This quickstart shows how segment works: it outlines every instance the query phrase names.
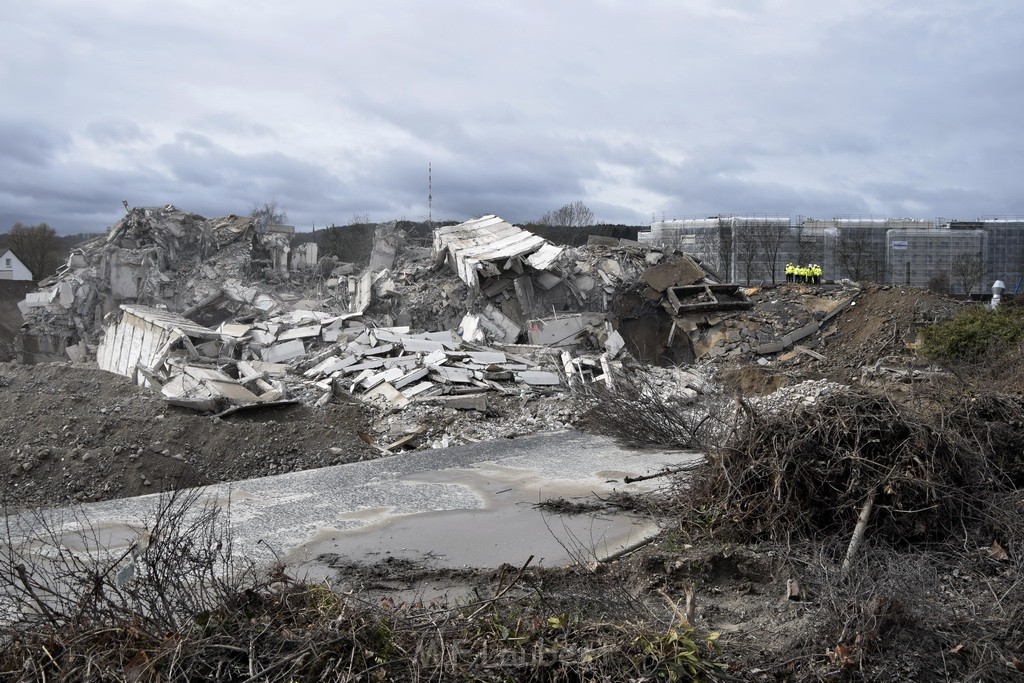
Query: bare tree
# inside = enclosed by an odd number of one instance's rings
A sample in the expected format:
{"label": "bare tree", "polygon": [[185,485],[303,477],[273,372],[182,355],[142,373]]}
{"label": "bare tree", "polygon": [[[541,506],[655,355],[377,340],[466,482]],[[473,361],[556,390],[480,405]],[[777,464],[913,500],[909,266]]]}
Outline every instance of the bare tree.
{"label": "bare tree", "polygon": [[7,238],[7,245],[32,273],[33,279],[38,280],[42,279],[56,268],[58,241],[55,230],[45,223],[40,223],[34,226],[28,226],[19,222],[14,224]]}
{"label": "bare tree", "polygon": [[567,204],[554,211],[545,213],[538,221],[539,224],[553,226],[573,228],[582,228],[594,225],[596,221],[593,211],[581,201],[577,201]]}
{"label": "bare tree", "polygon": [[728,281],[732,279],[733,261],[733,253],[734,237],[733,228],[720,220],[717,230],[718,236],[718,247],[720,263],[720,275]]}
{"label": "bare tree", "polygon": [[345,226],[331,226],[318,233],[319,252],[323,257],[331,256],[335,257],[341,261],[354,263],[361,268],[369,261],[372,250],[376,226],[368,221],[364,222],[355,222],[358,217],[353,217],[353,222]]}
{"label": "bare tree", "polygon": [[759,220],[752,226],[753,238],[757,245],[765,274],[770,274],[772,285],[776,284],[779,256],[782,247],[786,242],[789,235],[789,226],[779,221],[767,220]]}
{"label": "bare tree", "polygon": [[250,217],[259,232],[263,232],[267,226],[287,224],[288,220],[287,214],[283,209],[279,207],[276,201],[272,201],[261,205],[257,204],[253,206],[250,213]]}
{"label": "bare tree", "polygon": [[873,228],[867,227],[843,227],[840,232],[836,245],[836,260],[840,269],[844,272],[846,276],[856,281],[867,280],[872,280],[880,281],[884,275],[884,265],[881,261],[881,256],[875,248],[872,240]]}
{"label": "bare tree", "polygon": [[819,238],[823,243],[826,238],[822,235],[820,237],[801,227],[797,229],[793,254],[794,264],[803,265],[814,262],[819,263],[824,263],[824,247],[818,244]]}
{"label": "bare tree", "polygon": [[717,230],[699,230],[694,236],[693,247],[695,255],[702,259],[705,265],[721,277],[728,279],[730,274],[723,267],[727,262],[723,257],[720,236]]}
{"label": "bare tree", "polygon": [[940,272],[929,279],[927,289],[934,292],[946,295],[951,294],[951,284],[949,275],[944,272]]}
{"label": "bare tree", "polygon": [[969,295],[983,280],[985,271],[983,259],[980,253],[971,254],[967,253],[961,253],[952,257],[950,265],[950,276],[961,286],[963,293]]}
{"label": "bare tree", "polygon": [[756,231],[748,227],[737,227],[733,235],[737,273],[749,285],[756,275],[759,266],[760,248]]}

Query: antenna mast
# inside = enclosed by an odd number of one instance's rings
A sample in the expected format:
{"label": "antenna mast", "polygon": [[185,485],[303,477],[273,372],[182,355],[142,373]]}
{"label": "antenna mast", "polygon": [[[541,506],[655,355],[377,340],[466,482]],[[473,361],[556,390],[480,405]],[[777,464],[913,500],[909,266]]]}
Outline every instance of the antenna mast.
{"label": "antenna mast", "polygon": [[432,226],[432,164],[428,161],[428,221]]}

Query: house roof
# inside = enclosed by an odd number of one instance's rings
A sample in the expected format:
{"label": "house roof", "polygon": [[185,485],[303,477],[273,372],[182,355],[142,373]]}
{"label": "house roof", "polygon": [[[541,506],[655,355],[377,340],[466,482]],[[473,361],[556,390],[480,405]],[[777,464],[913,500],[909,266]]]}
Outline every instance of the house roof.
{"label": "house roof", "polygon": [[16,256],[12,250],[8,249],[7,251],[0,256],[0,267],[7,258],[14,258],[21,266],[27,268],[22,260]]}

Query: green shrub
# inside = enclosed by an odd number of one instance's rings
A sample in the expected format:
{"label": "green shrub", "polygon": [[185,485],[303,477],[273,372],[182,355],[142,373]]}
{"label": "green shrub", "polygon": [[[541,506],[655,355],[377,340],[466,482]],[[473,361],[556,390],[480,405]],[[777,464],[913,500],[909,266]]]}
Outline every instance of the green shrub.
{"label": "green shrub", "polygon": [[973,307],[964,310],[948,321],[922,330],[921,352],[926,356],[943,361],[977,361],[987,354],[999,355],[1016,347],[1024,341],[1024,311],[1017,307],[1005,307],[992,310],[981,307]]}

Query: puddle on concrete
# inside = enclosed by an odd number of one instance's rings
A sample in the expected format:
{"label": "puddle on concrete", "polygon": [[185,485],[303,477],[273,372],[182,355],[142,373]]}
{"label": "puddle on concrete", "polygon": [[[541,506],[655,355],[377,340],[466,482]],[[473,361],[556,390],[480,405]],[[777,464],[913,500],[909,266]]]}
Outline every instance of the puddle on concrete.
{"label": "puddle on concrete", "polygon": [[659,532],[656,524],[616,510],[568,516],[546,513],[536,505],[548,499],[596,501],[595,492],[610,493],[609,479],[620,484],[626,473],[605,469],[584,478],[546,478],[540,470],[504,466],[488,461],[469,467],[415,473],[398,478],[404,484],[427,486],[457,484],[472,492],[477,504],[460,508],[401,515],[365,515],[366,525],[352,530],[321,532],[289,552],[284,561],[298,566],[311,577],[324,578],[332,573],[319,558],[326,555],[339,556],[358,563],[393,558],[425,563],[436,568],[495,567],[505,563],[519,565],[532,555],[536,565],[562,566],[578,560],[589,564]]}
{"label": "puddle on concrete", "polygon": [[[214,486],[205,490],[199,502],[220,505],[232,530],[236,553],[263,566],[282,560],[298,573],[321,578],[333,572],[321,556],[335,555],[354,563],[372,563],[390,558],[403,559],[436,568],[497,567],[504,563],[520,565],[532,554],[534,564],[552,566],[607,556],[658,532],[654,523],[612,509],[572,516],[547,513],[536,506],[549,498],[590,503],[617,490],[637,493],[663,485],[660,479],[624,484],[625,477],[651,473],[701,458],[700,454],[623,449],[607,438],[575,433],[554,433],[510,441],[498,441]],[[161,498],[157,495],[93,504],[53,512],[60,541],[81,549],[100,546],[119,554],[137,538],[144,519],[150,519]],[[17,517],[18,540],[26,543],[28,552],[45,554],[47,539],[38,540],[39,522],[28,515]]]}

